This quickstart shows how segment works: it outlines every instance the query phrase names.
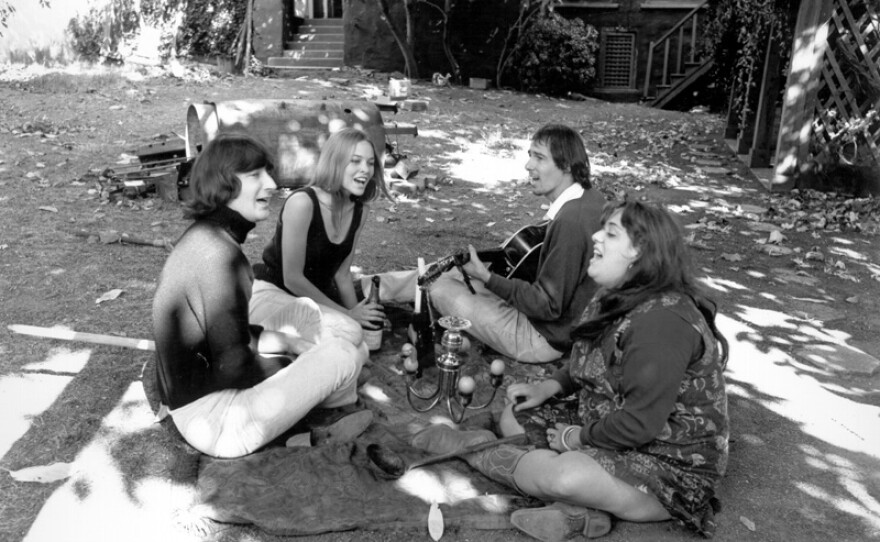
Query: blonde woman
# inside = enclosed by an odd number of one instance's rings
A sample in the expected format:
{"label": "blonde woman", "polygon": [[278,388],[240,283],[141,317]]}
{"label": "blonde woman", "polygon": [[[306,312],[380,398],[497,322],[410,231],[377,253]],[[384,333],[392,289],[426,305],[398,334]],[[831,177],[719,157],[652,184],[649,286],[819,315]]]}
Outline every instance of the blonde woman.
{"label": "blonde woman", "polygon": [[359,346],[365,360],[368,352],[363,342],[362,328],[375,328],[382,324],[384,314],[381,305],[357,299],[350,270],[354,253],[368,214],[368,203],[376,198],[380,192],[387,193],[379,156],[366,133],[355,128],[346,128],[331,135],[323,145],[313,178],[309,185],[293,192],[286,200],[279,216],[275,234],[264,250],[262,263],[255,265],[255,285],[250,307],[250,319],[266,328],[290,332],[300,329],[322,328]]}

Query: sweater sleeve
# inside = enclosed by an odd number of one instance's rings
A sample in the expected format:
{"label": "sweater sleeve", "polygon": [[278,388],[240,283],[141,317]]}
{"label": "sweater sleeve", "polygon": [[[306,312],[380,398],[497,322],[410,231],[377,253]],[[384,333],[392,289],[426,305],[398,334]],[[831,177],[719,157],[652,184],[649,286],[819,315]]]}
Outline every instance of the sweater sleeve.
{"label": "sweater sleeve", "polygon": [[616,387],[623,399],[623,407],[584,427],[580,436],[584,443],[607,449],[628,449],[637,448],[653,440],[662,430],[675,405],[681,384],[690,361],[699,354],[702,346],[701,336],[693,326],[681,317],[668,310],[656,310],[634,316],[630,327],[622,338],[622,375]]}
{"label": "sweater sleeve", "polygon": [[258,326],[249,326],[248,303],[251,283],[248,262],[240,252],[234,255],[224,264],[215,264],[210,272],[203,273],[199,285],[205,306],[206,343],[212,364],[213,380],[218,389],[241,389],[248,388],[264,380],[290,361],[283,358],[265,358],[256,355],[254,346],[262,329]]}
{"label": "sweater sleeve", "polygon": [[585,256],[590,250],[590,238],[580,234],[583,228],[578,217],[573,213],[561,212],[550,224],[542,247],[541,264],[535,281],[531,283],[520,279],[508,279],[493,273],[487,284],[488,289],[512,305],[528,317],[538,320],[551,321],[557,320],[563,315],[579,284]]}

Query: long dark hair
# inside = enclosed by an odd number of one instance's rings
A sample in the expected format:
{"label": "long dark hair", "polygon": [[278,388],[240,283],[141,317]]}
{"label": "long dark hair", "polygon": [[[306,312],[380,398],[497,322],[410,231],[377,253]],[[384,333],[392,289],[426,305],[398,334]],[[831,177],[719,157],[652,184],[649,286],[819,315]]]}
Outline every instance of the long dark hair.
{"label": "long dark hair", "polygon": [[238,195],[241,189],[241,183],[237,175],[263,168],[271,175],[274,170],[274,160],[269,150],[259,141],[244,133],[221,133],[206,145],[196,159],[191,171],[189,185],[191,193],[184,204],[184,215],[188,218],[196,219],[207,215],[224,206]]}
{"label": "long dark hair", "polygon": [[623,281],[618,286],[600,289],[597,293],[598,312],[591,318],[572,329],[572,339],[598,340],[619,319],[649,298],[662,293],[674,292],[691,297],[705,319],[713,334],[723,347],[722,363],[726,364],[728,353],[728,343],[715,324],[716,304],[704,294],[693,274],[681,230],[671,215],[665,209],[635,201],[606,203],[601,220],[603,226],[617,210],[621,210],[621,224],[640,254],[627,271]]}

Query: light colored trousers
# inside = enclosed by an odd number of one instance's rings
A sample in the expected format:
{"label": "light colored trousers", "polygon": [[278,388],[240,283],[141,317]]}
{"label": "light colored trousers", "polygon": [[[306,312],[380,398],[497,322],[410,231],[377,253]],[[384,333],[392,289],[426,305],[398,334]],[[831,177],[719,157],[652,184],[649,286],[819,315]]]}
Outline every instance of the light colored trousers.
{"label": "light colored trousers", "polygon": [[349,317],[306,298],[296,298],[266,282],[256,280],[250,306],[250,323],[296,335],[317,344],[298,356],[293,363],[259,384],[247,389],[229,389],[209,394],[170,413],[180,433],[194,448],[208,455],[226,458],[238,457],[254,452],[297,423],[315,407],[332,408],[354,403],[357,399],[357,378],[368,357],[368,350],[363,341],[360,326]]}
{"label": "light colored trousers", "polygon": [[[543,335],[537,331],[525,315],[485,287],[482,282],[471,279],[476,293],[472,295],[458,270],[453,270],[440,276],[429,288],[431,302],[440,314],[457,316],[469,320],[472,325],[466,332],[505,356],[524,363],[543,363],[559,359],[563,354],[551,346]],[[418,270],[380,273],[380,298],[384,301],[402,303],[415,301]],[[371,275],[360,279],[365,292],[370,288]]]}

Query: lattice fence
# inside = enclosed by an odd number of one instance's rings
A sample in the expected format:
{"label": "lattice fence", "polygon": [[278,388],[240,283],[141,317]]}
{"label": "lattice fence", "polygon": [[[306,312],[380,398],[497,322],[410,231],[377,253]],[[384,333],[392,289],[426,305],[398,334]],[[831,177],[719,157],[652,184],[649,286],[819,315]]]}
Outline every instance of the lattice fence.
{"label": "lattice fence", "polygon": [[828,35],[828,47],[825,52],[813,123],[813,147],[817,161],[825,163],[841,160],[852,163],[873,163],[880,168],[880,67],[880,0],[834,0]]}

